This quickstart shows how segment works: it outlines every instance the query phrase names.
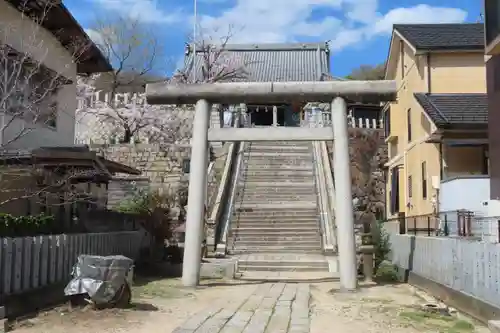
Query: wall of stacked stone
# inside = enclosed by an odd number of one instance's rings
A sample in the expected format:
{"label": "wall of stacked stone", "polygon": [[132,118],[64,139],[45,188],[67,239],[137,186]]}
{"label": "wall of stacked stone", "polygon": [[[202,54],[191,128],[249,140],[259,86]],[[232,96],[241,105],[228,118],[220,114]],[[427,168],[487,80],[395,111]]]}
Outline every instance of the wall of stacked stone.
{"label": "wall of stacked stone", "polygon": [[[363,224],[366,220],[372,220],[376,217],[377,213],[384,214],[385,206],[385,175],[383,166],[388,159],[388,152],[383,130],[376,129],[349,128],[349,149],[351,166],[353,199],[357,202],[355,210],[356,245],[361,245],[361,235]],[[333,141],[327,143],[331,158],[331,154],[333,147]]]}
{"label": "wall of stacked stone", "polygon": [[[109,108],[110,102],[103,102],[106,94],[97,92],[90,98],[79,98],[78,105],[75,115],[75,144],[117,144],[124,134],[123,119],[135,119],[128,122],[132,129],[136,126],[141,127],[134,135],[133,142],[147,143],[178,142],[188,143],[191,137],[194,114],[194,105],[151,105],[147,104],[143,95],[133,94],[118,94],[114,108]],[[211,127],[221,127],[220,105],[214,105],[211,114]],[[124,96],[128,96],[124,102]]]}
{"label": "wall of stacked stone", "polygon": [[[126,175],[118,175],[108,187],[108,205],[116,206],[120,202],[129,198],[139,189],[148,189],[151,191],[160,191],[164,193],[173,194],[187,186],[190,175],[183,172],[183,161],[190,159],[191,149],[190,145],[160,144],[134,144],[98,145],[93,144],[89,147],[105,158],[136,168],[142,172],[140,177],[135,176],[131,177]],[[214,172],[208,180],[208,196],[211,197],[217,190],[217,186]]]}

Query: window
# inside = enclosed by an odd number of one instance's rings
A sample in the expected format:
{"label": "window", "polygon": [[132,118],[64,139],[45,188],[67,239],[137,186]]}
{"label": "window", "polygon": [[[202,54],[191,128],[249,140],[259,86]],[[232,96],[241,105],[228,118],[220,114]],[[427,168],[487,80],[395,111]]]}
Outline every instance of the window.
{"label": "window", "polygon": [[182,162],[182,172],[188,174],[190,173],[190,159],[184,159]]}
{"label": "window", "polygon": [[426,163],[425,161],[421,163],[421,168],[422,186],[422,195],[423,199],[427,199],[427,180],[426,167]]}
{"label": "window", "polygon": [[384,132],[385,138],[389,137],[390,135],[390,108],[388,108],[384,113],[384,122],[383,124],[384,128]]}
{"label": "window", "polygon": [[24,120],[26,122],[34,124],[41,124],[52,127],[56,127],[57,109],[57,92],[61,86],[71,83],[71,81],[58,74],[44,65],[32,60],[28,55],[23,54],[8,46],[2,45],[0,50],[5,57],[4,61],[0,66],[0,73],[5,75],[7,79],[0,82],[0,91],[8,92],[8,96],[4,96],[4,100],[2,106],[12,117]]}
{"label": "window", "polygon": [[408,142],[411,142],[412,138],[412,133],[411,116],[411,109],[408,109],[407,112],[407,132]]}
{"label": "window", "polygon": [[412,175],[408,176],[408,197],[411,198],[412,198],[412,176],[410,176]]}
{"label": "window", "polygon": [[395,214],[399,212],[399,170],[396,168],[394,168],[390,170],[391,178],[389,195],[390,201],[390,210],[391,214]]}

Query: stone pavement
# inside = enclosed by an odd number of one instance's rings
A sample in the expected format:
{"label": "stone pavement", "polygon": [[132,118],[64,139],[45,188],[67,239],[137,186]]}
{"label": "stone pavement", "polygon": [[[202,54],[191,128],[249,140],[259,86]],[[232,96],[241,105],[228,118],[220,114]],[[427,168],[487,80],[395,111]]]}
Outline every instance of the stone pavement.
{"label": "stone pavement", "polygon": [[309,333],[310,325],[309,311],[310,293],[310,284],[282,283],[267,283],[258,285],[250,296],[225,305],[215,305],[198,313],[171,333]]}

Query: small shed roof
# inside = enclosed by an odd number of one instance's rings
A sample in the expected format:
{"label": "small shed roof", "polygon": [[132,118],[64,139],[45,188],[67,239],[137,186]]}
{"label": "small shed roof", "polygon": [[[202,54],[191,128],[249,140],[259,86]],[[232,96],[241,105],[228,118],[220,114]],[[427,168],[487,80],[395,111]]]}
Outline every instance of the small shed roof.
{"label": "small shed roof", "polygon": [[74,146],[72,147],[43,147],[31,150],[5,150],[0,152],[0,161],[6,165],[38,165],[45,168],[60,167],[76,168],[82,171],[83,178],[87,179],[96,176],[109,180],[113,174],[120,173],[135,175],[140,175],[141,171],[126,165],[106,159],[92,151],[86,146]]}

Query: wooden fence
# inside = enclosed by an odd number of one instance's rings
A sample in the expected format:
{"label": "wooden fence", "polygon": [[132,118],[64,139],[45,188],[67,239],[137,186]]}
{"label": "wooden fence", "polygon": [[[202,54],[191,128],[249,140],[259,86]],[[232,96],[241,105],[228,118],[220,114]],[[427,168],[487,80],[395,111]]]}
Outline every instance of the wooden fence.
{"label": "wooden fence", "polygon": [[138,258],[141,248],[149,245],[149,238],[144,231],[134,231],[130,232],[120,232],[106,233],[49,235],[30,237],[8,238],[0,238],[0,297],[17,294],[47,286],[51,284],[69,281],[72,268],[79,254],[104,255],[123,255],[134,259]]}

